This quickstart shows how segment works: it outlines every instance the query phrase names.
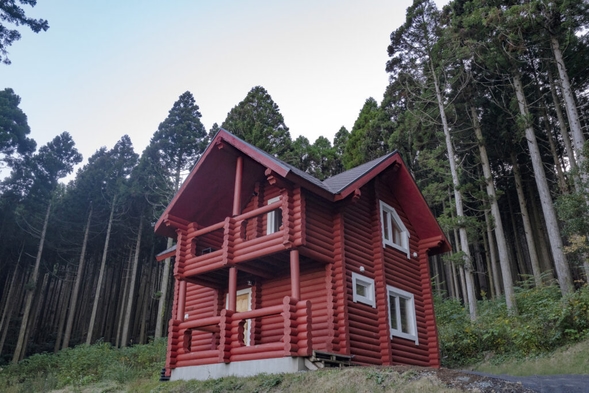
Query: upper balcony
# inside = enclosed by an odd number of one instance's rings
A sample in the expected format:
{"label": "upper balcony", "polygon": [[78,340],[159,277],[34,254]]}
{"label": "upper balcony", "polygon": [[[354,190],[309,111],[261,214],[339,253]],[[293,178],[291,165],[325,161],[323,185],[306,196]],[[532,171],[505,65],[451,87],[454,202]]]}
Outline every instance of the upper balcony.
{"label": "upper balcony", "polygon": [[220,269],[227,266],[233,266],[281,252],[303,244],[304,238],[304,230],[301,197],[300,191],[290,193],[284,190],[279,197],[271,200],[265,205],[209,226],[200,228],[196,223],[191,223],[185,226],[185,230],[179,231],[178,239],[177,262],[175,274],[178,278],[188,278],[197,276]]}

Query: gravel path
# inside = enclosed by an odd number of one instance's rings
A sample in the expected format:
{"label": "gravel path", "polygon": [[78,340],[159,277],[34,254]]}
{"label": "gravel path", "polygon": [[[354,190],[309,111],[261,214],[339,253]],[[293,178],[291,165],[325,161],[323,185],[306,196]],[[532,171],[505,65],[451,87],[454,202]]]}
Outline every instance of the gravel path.
{"label": "gravel path", "polygon": [[537,376],[526,376],[494,375],[480,372],[464,371],[467,373],[493,378],[497,378],[513,382],[519,382],[525,387],[533,390],[539,393],[589,393],[589,375],[559,375]]}

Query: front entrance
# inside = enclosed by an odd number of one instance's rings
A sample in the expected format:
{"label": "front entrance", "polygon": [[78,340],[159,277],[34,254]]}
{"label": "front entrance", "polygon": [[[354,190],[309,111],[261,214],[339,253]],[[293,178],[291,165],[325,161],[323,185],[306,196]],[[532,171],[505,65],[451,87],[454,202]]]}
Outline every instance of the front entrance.
{"label": "front entrance", "polygon": [[[243,312],[251,310],[251,288],[245,288],[236,292],[236,312]],[[246,319],[244,327],[244,342],[246,346],[250,346],[250,331],[251,321]],[[228,296],[226,299],[226,307],[228,307]]]}

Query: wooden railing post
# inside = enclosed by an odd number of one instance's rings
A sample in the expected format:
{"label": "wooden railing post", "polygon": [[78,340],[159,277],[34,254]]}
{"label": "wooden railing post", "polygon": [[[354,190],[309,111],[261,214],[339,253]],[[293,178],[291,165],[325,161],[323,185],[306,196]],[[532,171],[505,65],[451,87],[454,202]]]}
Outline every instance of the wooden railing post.
{"label": "wooden railing post", "polygon": [[232,316],[234,312],[229,310],[223,309],[220,314],[221,318],[219,324],[220,331],[219,332],[219,347],[218,345],[219,353],[219,362],[226,363],[230,363],[231,351],[231,338]]}
{"label": "wooden railing post", "polygon": [[290,265],[291,287],[291,297],[296,300],[300,300],[300,279],[299,256],[299,249],[292,249],[290,252]]}
{"label": "wooden railing post", "polygon": [[[168,337],[168,346],[167,350],[168,354],[165,369],[170,370],[171,368],[175,368],[178,351],[179,347],[173,344],[179,342],[179,326],[181,321],[173,318],[169,320]],[[177,350],[173,350],[174,347]]]}
{"label": "wooden railing post", "polygon": [[308,300],[304,301],[299,301],[297,304],[296,316],[297,328],[297,343],[298,349],[297,356],[311,356],[312,352],[312,334],[311,305],[311,301]]}
{"label": "wooden railing post", "polygon": [[284,323],[284,332],[283,336],[284,350],[284,356],[296,356],[298,350],[297,343],[297,331],[296,308],[296,300],[286,295],[283,300],[283,312],[281,313]]}

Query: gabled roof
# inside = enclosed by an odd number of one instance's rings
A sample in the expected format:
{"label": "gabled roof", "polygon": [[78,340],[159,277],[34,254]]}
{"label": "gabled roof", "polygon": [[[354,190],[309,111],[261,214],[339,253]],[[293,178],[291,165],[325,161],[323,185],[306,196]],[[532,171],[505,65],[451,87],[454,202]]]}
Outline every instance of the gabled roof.
{"label": "gabled roof", "polygon": [[224,129],[220,129],[196,164],[178,192],[174,197],[156,224],[155,229],[156,233],[170,237],[175,237],[174,231],[163,224],[170,215],[205,226],[220,222],[231,213],[235,174],[235,160],[238,155],[244,157],[242,185],[242,206],[246,204],[253,193],[255,184],[266,179],[266,170],[270,170],[280,177],[300,186],[317,195],[332,202],[342,200],[392,166],[403,169],[394,177],[407,195],[406,201],[400,201],[410,219],[414,218],[423,224],[420,236],[426,238],[443,234],[427,204],[401,158],[396,151],[322,181],[242,140]]}

